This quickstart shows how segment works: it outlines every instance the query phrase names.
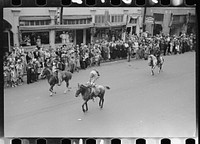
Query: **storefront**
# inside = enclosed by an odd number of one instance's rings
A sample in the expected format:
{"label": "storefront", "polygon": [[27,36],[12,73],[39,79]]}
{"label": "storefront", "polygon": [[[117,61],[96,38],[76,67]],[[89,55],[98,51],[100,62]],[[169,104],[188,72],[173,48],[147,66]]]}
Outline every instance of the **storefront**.
{"label": "storefront", "polygon": [[3,48],[4,52],[8,52],[11,51],[11,50],[13,46],[13,34],[11,30],[12,27],[10,23],[3,19]]}
{"label": "storefront", "polygon": [[55,48],[62,45],[62,37],[63,33],[68,34],[69,40],[69,44],[79,44],[83,43],[85,44],[90,43],[91,38],[90,29],[92,25],[91,22],[91,17],[89,16],[65,16],[63,20],[63,24],[61,25],[52,24],[50,18],[51,17],[20,17],[19,36],[20,45],[28,49],[34,49],[38,44],[38,39],[40,39],[41,45],[43,47],[48,48],[50,47]]}
{"label": "storefront", "polygon": [[109,25],[96,25],[95,28],[95,32],[93,36],[94,37],[94,41],[99,40],[105,40],[110,41],[115,40],[122,39],[122,33],[125,32],[125,24],[113,24],[109,23]]}
{"label": "storefront", "polygon": [[170,33],[168,34],[173,35],[177,35],[177,36],[181,34],[181,33],[185,33],[187,30],[187,26],[186,28],[187,24],[187,15],[171,15],[172,18],[170,24],[171,22],[170,27]]}
{"label": "storefront", "polygon": [[139,19],[139,15],[129,15],[128,18],[126,28],[126,32],[130,35],[139,35],[140,33],[140,28]]}
{"label": "storefront", "polygon": [[189,18],[187,25],[187,32],[188,34],[192,33],[196,33],[197,31],[196,17],[195,15],[190,15]]}

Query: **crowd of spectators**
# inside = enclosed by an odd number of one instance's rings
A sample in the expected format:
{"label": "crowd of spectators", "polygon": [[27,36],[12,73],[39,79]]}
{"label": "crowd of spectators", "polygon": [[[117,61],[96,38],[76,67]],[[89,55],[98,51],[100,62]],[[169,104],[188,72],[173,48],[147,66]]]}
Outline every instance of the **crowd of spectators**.
{"label": "crowd of spectators", "polygon": [[181,54],[190,51],[194,51],[196,48],[196,36],[192,34],[189,35],[183,34],[179,36],[172,36],[160,34],[152,37],[148,36],[142,36],[138,37],[137,35],[126,36],[126,40],[124,41],[120,39],[114,41],[98,40],[93,43],[86,45],[85,44],[68,46],[69,45],[63,45],[60,47],[53,49],[54,48],[45,49],[41,46],[36,46],[35,50],[31,51],[27,51],[21,47],[17,47],[16,45],[10,53],[5,53],[4,58],[4,83],[5,87],[15,87],[24,83],[24,76],[27,75],[27,84],[39,81],[39,75],[43,67],[47,67],[51,68],[54,66],[61,70],[68,70],[72,72],[72,73],[81,69],[85,69],[92,66],[97,65],[99,66],[102,61],[110,61],[118,59],[126,59],[130,62],[131,58],[140,59],[144,59],[146,60],[149,54],[153,54],[156,50],[160,50],[162,55],[172,55]]}

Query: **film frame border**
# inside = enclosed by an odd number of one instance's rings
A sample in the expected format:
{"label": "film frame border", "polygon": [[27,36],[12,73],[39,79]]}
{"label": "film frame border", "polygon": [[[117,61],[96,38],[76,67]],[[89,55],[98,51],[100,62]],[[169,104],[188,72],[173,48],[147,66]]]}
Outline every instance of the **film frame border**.
{"label": "film frame border", "polygon": [[[12,5],[11,0],[4,0],[4,2],[2,6],[1,7],[0,6],[1,10],[5,7],[42,7],[40,6],[49,7],[61,6],[65,6],[61,3],[57,3],[58,1],[56,3],[52,2],[55,0],[46,0],[47,2],[47,4],[45,5],[38,5],[36,4],[36,0],[31,0],[32,3],[23,3],[19,5]],[[104,0],[107,2],[103,3],[98,2],[101,0],[95,0],[98,1],[96,6],[92,5],[90,6],[92,7],[102,7],[100,6],[107,7],[116,7],[116,5],[112,5],[111,3],[108,3],[108,0]],[[146,5],[138,5],[135,3],[136,4],[132,5],[133,1],[135,1],[136,2],[137,0],[132,0],[132,3],[130,4],[126,4],[122,2],[120,3],[122,4],[117,6],[122,7],[136,7],[141,6],[148,7],[153,5],[148,4]],[[78,4],[74,4],[72,1],[70,5],[66,6],[69,7],[77,7],[75,6],[82,7],[87,7],[91,5],[86,5],[88,4],[84,3],[86,1],[84,0],[83,0],[83,4],[81,4],[81,6]],[[182,5],[178,6],[179,7],[195,7],[196,5],[196,3],[189,5],[187,5],[187,1],[191,1],[189,0],[182,0],[184,1]],[[85,140],[94,139],[104,139],[102,138],[61,138],[61,140],[64,139],[70,139],[72,141],[74,139],[87,139]],[[184,137],[185,141],[189,139],[190,141],[195,140],[196,144],[198,141],[198,139],[194,138],[185,138]],[[159,7],[164,7],[167,5],[162,5],[160,2],[158,5],[154,5],[152,6]],[[27,138],[7,138],[11,140],[18,139],[29,139]],[[104,138],[107,139],[111,139],[109,140],[116,139],[125,139],[123,138]],[[169,5],[166,6],[172,7],[174,6],[170,3]],[[144,139],[142,138],[129,138],[131,139]],[[33,1],[34,1],[36,5],[33,6]],[[198,122],[197,123],[197,132],[198,130]],[[18,0],[23,2],[26,0]],[[197,115],[195,116],[198,116],[198,111],[197,110]],[[36,139],[42,139],[40,138],[33,138]],[[2,134],[0,132],[0,138]],[[46,139],[50,139],[48,138],[43,138]],[[162,138],[165,139],[169,139],[167,138]],[[149,0],[145,0],[146,2]],[[198,108],[195,109],[198,110]],[[127,139],[129,139],[128,138],[124,138]],[[161,137],[160,140],[162,140]],[[1,14],[0,17],[2,16]],[[61,2],[61,0],[59,1]],[[196,0],[192,0],[194,1]],[[197,118],[198,121],[198,117]],[[8,2],[5,2],[6,1]],[[11,3],[8,3],[9,2]],[[197,105],[196,106],[197,108]]]}

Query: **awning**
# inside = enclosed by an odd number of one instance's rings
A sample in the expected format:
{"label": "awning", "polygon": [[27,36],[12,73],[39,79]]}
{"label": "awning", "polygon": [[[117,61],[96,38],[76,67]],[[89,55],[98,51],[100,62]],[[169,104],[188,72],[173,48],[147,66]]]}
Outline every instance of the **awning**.
{"label": "awning", "polygon": [[90,19],[93,17],[90,15],[76,15],[78,16],[74,15],[68,15],[66,16],[67,15],[63,16],[63,19],[67,20],[71,20],[82,19]]}
{"label": "awning", "polygon": [[46,25],[42,26],[20,26],[19,29],[21,31],[32,31],[45,30],[51,30],[52,28],[52,26],[50,25]]}
{"label": "awning", "polygon": [[95,24],[95,27],[98,28],[107,28],[118,27],[122,27],[126,25],[125,23],[111,23],[109,22],[108,24],[102,23],[104,24]]}
{"label": "awning", "polygon": [[21,16],[20,15],[19,20],[24,21],[38,20],[51,20],[50,16]]}
{"label": "awning", "polygon": [[129,17],[133,19],[136,19],[140,16],[136,15],[129,15]]}
{"label": "awning", "polygon": [[36,26],[21,26],[20,25],[19,30],[24,31],[31,31],[46,30],[57,30],[72,29],[84,29],[91,28],[92,26],[92,24],[75,24],[73,25],[52,25]]}
{"label": "awning", "polygon": [[75,24],[71,25],[57,25],[55,26],[55,30],[59,30],[70,29],[74,29],[72,30],[77,29],[87,29],[92,27],[92,24]]}

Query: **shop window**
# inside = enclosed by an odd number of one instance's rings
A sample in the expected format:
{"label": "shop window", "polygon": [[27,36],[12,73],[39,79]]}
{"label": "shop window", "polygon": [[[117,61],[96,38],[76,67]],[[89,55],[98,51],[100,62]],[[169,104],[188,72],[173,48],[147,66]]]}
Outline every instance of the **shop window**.
{"label": "shop window", "polygon": [[36,45],[36,43],[38,36],[40,37],[42,45],[43,44],[49,44],[49,32],[45,31],[47,32],[43,31],[45,32],[22,32],[22,38],[21,45],[24,46],[32,46]]}
{"label": "shop window", "polygon": [[[63,31],[56,31],[55,34],[55,43],[57,44],[58,43],[62,43],[62,40],[60,36],[61,36],[62,33],[63,35]],[[68,31],[67,31],[69,35],[69,41],[72,42],[73,42],[74,36],[75,31],[74,30],[70,30]],[[65,33],[67,32],[65,31],[64,31]]]}

